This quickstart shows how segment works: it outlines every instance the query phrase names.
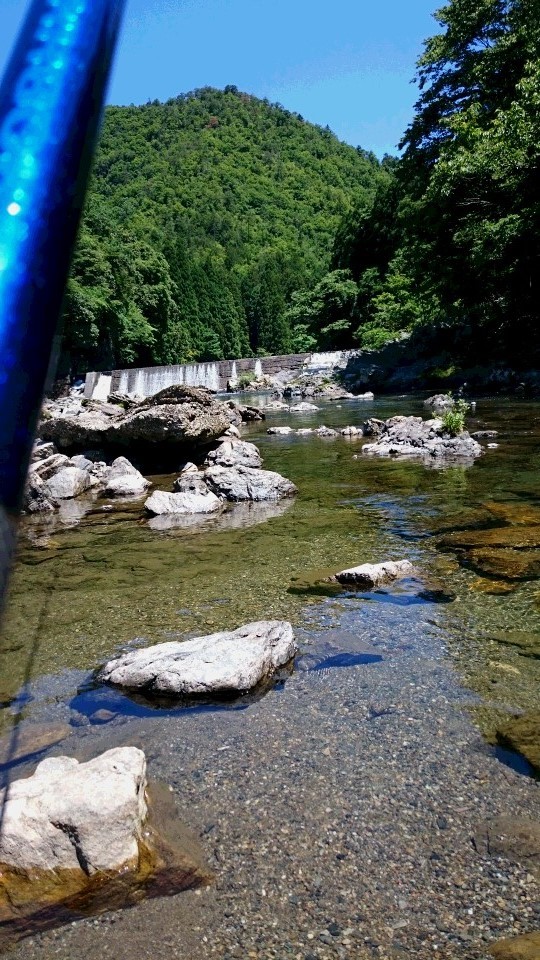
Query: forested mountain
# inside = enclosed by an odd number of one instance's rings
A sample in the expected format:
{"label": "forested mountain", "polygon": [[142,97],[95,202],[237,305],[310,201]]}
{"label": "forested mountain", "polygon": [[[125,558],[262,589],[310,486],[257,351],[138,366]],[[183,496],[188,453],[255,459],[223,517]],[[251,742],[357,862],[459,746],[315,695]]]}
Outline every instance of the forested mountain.
{"label": "forested mountain", "polygon": [[162,103],[108,108],[67,295],[62,368],[71,372],[137,364],[163,363],[245,356],[254,353],[284,353],[316,342],[295,312],[293,294],[317,285],[327,272],[336,229],[348,209],[364,209],[374,195],[378,181],[386,176],[375,157],[340,142],[329,130],[311,125],[296,114],[228,87],[223,91],[207,88]]}

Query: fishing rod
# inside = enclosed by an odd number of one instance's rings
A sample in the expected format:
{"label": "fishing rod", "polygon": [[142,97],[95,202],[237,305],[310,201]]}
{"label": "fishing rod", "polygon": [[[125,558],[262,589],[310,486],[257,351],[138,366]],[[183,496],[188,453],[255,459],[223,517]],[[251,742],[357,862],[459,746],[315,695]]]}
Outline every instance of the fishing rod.
{"label": "fishing rod", "polygon": [[20,506],[61,308],[102,112],[106,86],[125,0],[33,0],[0,87],[0,612],[3,604],[15,543],[16,520]]}

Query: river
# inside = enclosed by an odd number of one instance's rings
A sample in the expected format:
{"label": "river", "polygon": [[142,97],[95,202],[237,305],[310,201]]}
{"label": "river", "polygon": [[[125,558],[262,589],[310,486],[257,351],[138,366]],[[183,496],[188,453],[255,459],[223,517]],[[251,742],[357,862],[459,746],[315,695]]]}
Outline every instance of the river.
{"label": "river", "polygon": [[[358,440],[266,435],[269,424],[346,426],[370,417],[425,413],[420,397],[387,397],[380,400],[323,404],[312,414],[272,413],[266,422],[246,425],[242,436],[259,445],[266,468],[277,470],[298,485],[298,497],[266,512],[234,507],[225,525],[212,519],[195,528],[152,529],[137,506],[109,511],[97,500],[81,522],[47,528],[25,520],[3,639],[1,681],[5,738],[16,715],[19,732],[62,727],[62,741],[15,765],[22,775],[44,756],[71,753],[85,759],[112,745],[133,743],[146,749],[150,775],[169,783],[184,821],[199,835],[217,881],[209,889],[142,903],[134,909],[87,920],[27,939],[11,955],[23,960],[78,957],[229,958],[442,957],[485,958],[490,941],[534,929],[540,919],[537,879],[522,863],[485,856],[471,840],[494,815],[540,816],[539,786],[522,760],[491,745],[499,718],[537,704],[540,662],[510,642],[512,630],[540,636],[540,597],[536,579],[511,580],[460,564],[455,552],[440,549],[440,538],[447,530],[485,527],[486,510],[519,511],[533,524],[540,522],[540,403],[481,398],[469,429],[497,429],[497,443],[472,466],[427,467],[420,463],[362,458]],[[156,710],[89,682],[92,670],[127,644],[145,644],[206,633],[269,617],[291,620],[301,646],[297,669],[260,700],[225,707]],[[389,559],[412,559],[420,578],[368,594],[334,590],[320,584],[325,573],[361,563]],[[155,484],[171,489],[171,478],[155,477]]]}

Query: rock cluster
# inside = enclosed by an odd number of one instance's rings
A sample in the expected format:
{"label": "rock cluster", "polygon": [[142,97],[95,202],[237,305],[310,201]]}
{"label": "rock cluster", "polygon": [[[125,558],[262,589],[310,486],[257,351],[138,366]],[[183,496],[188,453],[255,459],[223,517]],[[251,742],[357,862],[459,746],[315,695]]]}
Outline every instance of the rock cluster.
{"label": "rock cluster", "polygon": [[400,456],[430,459],[465,460],[472,461],[482,453],[482,447],[465,431],[456,436],[451,436],[444,428],[443,421],[437,418],[424,420],[420,417],[395,416],[386,421],[377,439],[372,443],[363,445],[362,454],[374,456]]}
{"label": "rock cluster", "polygon": [[296,489],[293,483],[275,472],[262,469],[262,460],[258,449],[255,445],[233,437],[223,439],[217,448],[209,452],[200,470],[190,464],[175,481],[173,493],[157,491],[146,501],[145,508],[151,515],[209,513],[221,509],[227,501],[232,502],[249,501],[253,502],[274,501],[295,495]]}
{"label": "rock cluster", "polygon": [[[81,455],[76,455],[71,458],[57,452],[53,444],[38,442],[35,446],[27,480],[23,504],[23,512],[30,514],[53,513],[62,501],[74,499],[86,493],[98,493],[108,497],[131,497],[143,495],[151,484],[125,457],[117,457],[110,466],[100,460],[93,461]],[[44,449],[47,455],[43,456]]]}

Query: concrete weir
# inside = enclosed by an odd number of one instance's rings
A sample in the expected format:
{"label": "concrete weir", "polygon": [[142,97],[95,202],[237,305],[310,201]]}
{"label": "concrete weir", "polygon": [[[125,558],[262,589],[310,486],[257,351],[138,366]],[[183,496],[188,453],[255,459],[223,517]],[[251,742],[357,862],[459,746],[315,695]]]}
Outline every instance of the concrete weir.
{"label": "concrete weir", "polygon": [[106,400],[109,393],[118,392],[145,397],[152,396],[164,388],[174,385],[202,386],[217,392],[225,391],[229,380],[233,382],[244,373],[252,373],[258,378],[263,375],[274,376],[283,370],[297,376],[303,373],[322,373],[344,368],[351,357],[356,356],[358,351],[336,351],[329,352],[217,361],[212,362],[171,365],[87,373],[84,394],[87,399]]}

